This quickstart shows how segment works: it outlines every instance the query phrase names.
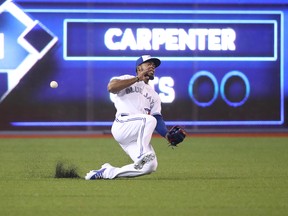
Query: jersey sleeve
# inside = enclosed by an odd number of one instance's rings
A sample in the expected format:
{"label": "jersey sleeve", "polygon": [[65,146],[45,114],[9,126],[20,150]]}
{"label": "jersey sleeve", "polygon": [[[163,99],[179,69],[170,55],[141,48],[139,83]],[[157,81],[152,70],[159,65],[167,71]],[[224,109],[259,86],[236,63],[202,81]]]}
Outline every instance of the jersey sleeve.
{"label": "jersey sleeve", "polygon": [[114,79],[123,80],[135,77],[131,75],[123,75],[121,76],[116,77],[118,76],[116,76],[111,78],[110,81]]}
{"label": "jersey sleeve", "polygon": [[162,116],[160,115],[152,115],[156,118],[157,122],[155,130],[163,137],[165,138],[168,131],[167,127],[164,121]]}
{"label": "jersey sleeve", "polygon": [[161,100],[158,94],[155,92],[154,99],[154,103],[151,109],[151,115],[161,115]]}
{"label": "jersey sleeve", "polygon": [[[116,77],[118,76],[116,76],[111,78],[110,81],[115,80],[113,79],[119,80],[123,80],[135,77],[131,75],[123,75],[121,76]],[[119,95],[118,96],[124,95],[124,93],[125,89],[121,90],[115,94]]]}

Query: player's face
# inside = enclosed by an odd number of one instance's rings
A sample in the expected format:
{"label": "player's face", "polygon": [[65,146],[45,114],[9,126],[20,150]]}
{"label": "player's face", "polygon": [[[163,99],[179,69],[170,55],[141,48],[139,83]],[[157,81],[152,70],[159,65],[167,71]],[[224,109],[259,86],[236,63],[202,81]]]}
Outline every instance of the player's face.
{"label": "player's face", "polygon": [[143,71],[147,71],[147,78],[148,76],[150,80],[153,80],[154,78],[155,69],[155,65],[153,61],[150,61],[146,62],[140,65],[140,70]]}
{"label": "player's face", "polygon": [[155,69],[155,65],[153,61],[147,61],[149,62],[144,62],[146,63],[141,64],[143,72],[144,71],[153,71],[154,74]]}

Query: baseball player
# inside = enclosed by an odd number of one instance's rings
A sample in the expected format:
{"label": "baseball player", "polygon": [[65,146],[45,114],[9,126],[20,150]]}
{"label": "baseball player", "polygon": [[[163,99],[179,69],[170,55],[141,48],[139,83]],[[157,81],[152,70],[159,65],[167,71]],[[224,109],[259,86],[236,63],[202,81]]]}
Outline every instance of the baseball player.
{"label": "baseball player", "polygon": [[152,173],[157,170],[157,158],[154,149],[150,143],[154,129],[163,137],[167,139],[167,134],[168,130],[162,117],[161,112],[161,104],[160,97],[148,83],[149,81],[154,79],[155,70],[162,62],[157,58],[153,58],[149,55],[143,55],[136,62],[136,76],[128,75],[124,75],[111,79],[107,87],[109,92],[115,94],[114,104],[117,110],[115,118],[111,130],[113,136],[120,145],[123,150],[129,155],[133,162],[133,163],[120,167],[115,167],[106,162],[99,170],[92,170],[84,176],[86,180],[105,179],[111,179],[123,177],[135,177]]}

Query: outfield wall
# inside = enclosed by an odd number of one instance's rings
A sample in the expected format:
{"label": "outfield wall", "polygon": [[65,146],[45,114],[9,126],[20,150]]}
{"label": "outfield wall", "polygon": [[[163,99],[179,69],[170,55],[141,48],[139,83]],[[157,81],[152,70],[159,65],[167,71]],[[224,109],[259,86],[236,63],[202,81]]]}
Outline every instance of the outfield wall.
{"label": "outfield wall", "polygon": [[[284,131],[288,128],[287,109],[288,93],[286,65],[287,38],[284,30],[288,28],[286,20],[288,1],[227,1],[223,0],[211,1],[178,1],[163,0],[129,1],[125,2],[116,0],[102,1],[82,1],[78,0],[46,1],[19,0],[14,2],[10,1],[2,1],[0,11],[0,131],[105,131],[110,128],[115,114],[112,95],[107,92],[107,84],[112,77],[124,74],[135,74],[135,59],[144,54],[150,54],[161,59],[163,64],[156,70],[156,77],[151,84],[159,94],[163,104],[162,113],[169,126],[179,124],[192,131],[215,131],[231,129],[239,131],[263,130]],[[48,85],[53,79],[59,83],[58,88],[52,88]]]}

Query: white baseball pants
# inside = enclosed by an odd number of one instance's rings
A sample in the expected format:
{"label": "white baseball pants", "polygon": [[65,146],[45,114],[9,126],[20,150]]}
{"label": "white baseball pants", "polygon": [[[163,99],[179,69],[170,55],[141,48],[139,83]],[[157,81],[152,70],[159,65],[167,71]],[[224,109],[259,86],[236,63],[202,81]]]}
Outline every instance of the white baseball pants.
{"label": "white baseball pants", "polygon": [[121,167],[105,166],[106,170],[104,171],[103,176],[106,179],[111,179],[121,177],[134,177],[152,173],[152,172],[156,171],[158,165],[156,155],[155,158],[144,165],[143,168],[138,170],[134,168],[134,163],[139,160],[142,155],[148,152],[152,152],[155,154],[155,152],[150,142],[157,123],[156,118],[150,115],[142,114],[136,114],[138,115],[119,116],[114,122],[112,126],[111,132],[115,139],[120,145],[123,150],[129,155],[133,162],[133,163]]}

